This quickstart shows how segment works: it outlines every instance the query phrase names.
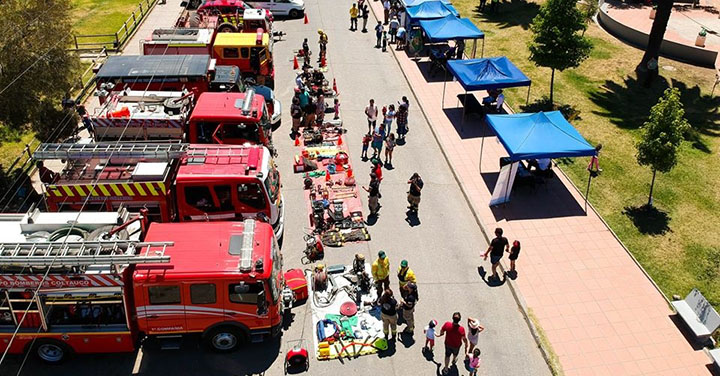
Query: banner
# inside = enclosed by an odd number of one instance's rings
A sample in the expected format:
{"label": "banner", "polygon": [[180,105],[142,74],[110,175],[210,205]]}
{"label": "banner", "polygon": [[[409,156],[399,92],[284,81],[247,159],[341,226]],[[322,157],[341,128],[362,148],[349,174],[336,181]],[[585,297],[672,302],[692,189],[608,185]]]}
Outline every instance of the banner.
{"label": "banner", "polygon": [[508,202],[510,199],[510,195],[518,167],[518,162],[514,162],[503,166],[500,171],[496,185],[495,185],[489,205],[492,206]]}

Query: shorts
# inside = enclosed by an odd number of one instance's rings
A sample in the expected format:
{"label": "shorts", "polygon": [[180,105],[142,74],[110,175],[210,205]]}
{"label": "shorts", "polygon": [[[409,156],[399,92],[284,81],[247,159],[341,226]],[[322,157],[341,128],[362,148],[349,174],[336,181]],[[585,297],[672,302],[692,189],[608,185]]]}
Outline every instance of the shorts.
{"label": "shorts", "polygon": [[500,262],[502,255],[499,256],[491,255],[491,263],[494,265]]}
{"label": "shorts", "polygon": [[459,354],[460,348],[461,347],[452,347],[446,344],[445,345],[445,356],[448,357],[452,355],[456,356]]}
{"label": "shorts", "polygon": [[430,346],[434,346],[435,342],[435,341],[436,340],[432,339],[426,337],[426,343],[430,345]]}
{"label": "shorts", "polygon": [[421,200],[421,196],[415,196],[411,194],[408,194],[407,199],[409,204],[413,206],[418,206]]}

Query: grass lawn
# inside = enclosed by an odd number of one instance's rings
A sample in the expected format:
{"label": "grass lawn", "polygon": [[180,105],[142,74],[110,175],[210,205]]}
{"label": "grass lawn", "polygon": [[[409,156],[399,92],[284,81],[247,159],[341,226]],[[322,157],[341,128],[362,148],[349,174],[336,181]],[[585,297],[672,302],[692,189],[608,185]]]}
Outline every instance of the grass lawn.
{"label": "grass lawn", "polygon": [[[75,33],[80,35],[89,34],[112,34],[116,32],[131,15],[132,11],[138,7],[140,0],[72,0],[74,8],[73,16],[75,20],[74,27]],[[138,11],[137,16],[141,16]]]}
{"label": "grass lawn", "polygon": [[[720,100],[709,96],[714,80],[714,71],[660,58],[661,80],[651,89],[643,89],[635,80],[634,69],[643,52],[620,42],[593,23],[586,33],[594,43],[595,47],[590,58],[577,69],[555,74],[555,101],[557,105],[571,107],[578,115],[572,122],[591,143],[603,143],[600,164],[604,171],[593,183],[590,200],[613,229],[667,295],[684,295],[697,286],[710,302],[720,309],[720,224],[720,218],[717,214],[720,207],[720,162],[717,151],[720,144],[720,114],[716,111]],[[476,11],[478,0],[454,0],[453,4],[463,16],[470,17],[486,34],[485,56],[507,55],[533,82],[529,106],[524,106],[527,88],[506,90],[508,101],[518,112],[538,109],[537,102],[549,94],[550,69],[537,67],[528,60],[529,24],[539,8],[539,2],[517,0],[501,3],[499,14],[482,14]],[[651,170],[638,165],[635,158],[635,143],[639,136],[639,129],[649,113],[649,109],[667,86],[679,87],[687,116],[696,134],[681,147],[678,166],[668,174],[658,174],[654,195],[657,212],[646,212],[638,208],[646,203],[651,179]],[[558,161],[577,186],[584,187],[587,180],[586,159]]]}

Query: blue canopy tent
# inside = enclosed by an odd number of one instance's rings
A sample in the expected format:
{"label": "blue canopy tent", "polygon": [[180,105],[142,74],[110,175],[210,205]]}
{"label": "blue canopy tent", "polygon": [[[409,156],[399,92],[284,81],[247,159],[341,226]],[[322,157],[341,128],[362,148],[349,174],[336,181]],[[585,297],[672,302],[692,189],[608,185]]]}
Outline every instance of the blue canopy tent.
{"label": "blue canopy tent", "polygon": [[413,6],[417,6],[423,3],[428,2],[441,2],[448,5],[452,3],[448,0],[402,0],[403,5],[406,9]]}
{"label": "blue canopy tent", "polygon": [[427,1],[421,3],[418,5],[406,8],[406,14],[410,22],[410,23],[421,20],[434,19],[443,18],[452,15],[459,17],[459,12],[450,4],[446,4],[441,1]]}
{"label": "blue canopy tent", "polygon": [[431,42],[442,42],[450,40],[461,40],[474,39],[473,56],[474,59],[476,52],[477,39],[483,39],[481,55],[484,55],[484,33],[474,25],[470,19],[466,18],[460,18],[453,15],[449,15],[443,18],[435,19],[420,20],[419,24]]}
{"label": "blue canopy tent", "polygon": [[[462,60],[449,60],[447,63],[448,69],[459,82],[465,90],[463,106],[463,124],[464,122],[466,101],[468,91],[496,89],[515,87],[528,86],[528,90],[526,104],[529,100],[531,80],[511,62],[508,58],[504,57],[496,57]],[[442,101],[444,109],[445,88],[447,80],[444,81]]]}
{"label": "blue canopy tent", "polygon": [[[597,152],[596,148],[589,144],[583,137],[563,116],[558,110],[550,112],[526,113],[504,115],[486,115],[487,124],[495,131],[497,137],[508,153],[512,164],[522,160],[569,157],[595,156]],[[508,178],[504,201],[507,201],[510,191],[510,182],[513,178]],[[480,161],[482,161],[482,151],[484,144],[484,137],[481,149]],[[589,191],[590,178],[587,183]]]}

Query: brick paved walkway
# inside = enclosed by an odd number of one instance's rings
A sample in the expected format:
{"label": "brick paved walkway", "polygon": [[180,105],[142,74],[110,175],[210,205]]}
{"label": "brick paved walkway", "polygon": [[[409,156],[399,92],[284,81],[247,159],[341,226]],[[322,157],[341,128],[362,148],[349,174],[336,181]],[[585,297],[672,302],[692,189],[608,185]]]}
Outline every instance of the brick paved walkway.
{"label": "brick paved walkway", "polygon": [[[672,312],[664,299],[592,208],[585,216],[582,197],[565,176],[560,175],[545,186],[532,191],[516,189],[513,193],[511,202],[505,207],[492,208],[488,205],[499,169],[499,158],[508,154],[486,126],[482,174],[479,170],[482,135],[481,118],[471,115],[461,127],[461,108],[457,108],[456,95],[463,91],[457,82],[448,81],[444,110],[441,103],[443,84],[442,79],[428,81],[423,71],[428,64],[417,64],[403,52],[396,50],[395,54],[463,188],[486,229],[502,227],[510,240],[519,239],[523,246],[518,265],[519,275],[516,281],[520,294],[543,328],[567,375],[707,375],[709,359],[702,351],[695,351],[671,319]],[[370,2],[376,14],[382,14],[380,2]],[[407,142],[413,143],[413,135],[410,131]],[[489,270],[489,262],[483,262],[484,269]],[[475,93],[479,99],[487,94]]]}

